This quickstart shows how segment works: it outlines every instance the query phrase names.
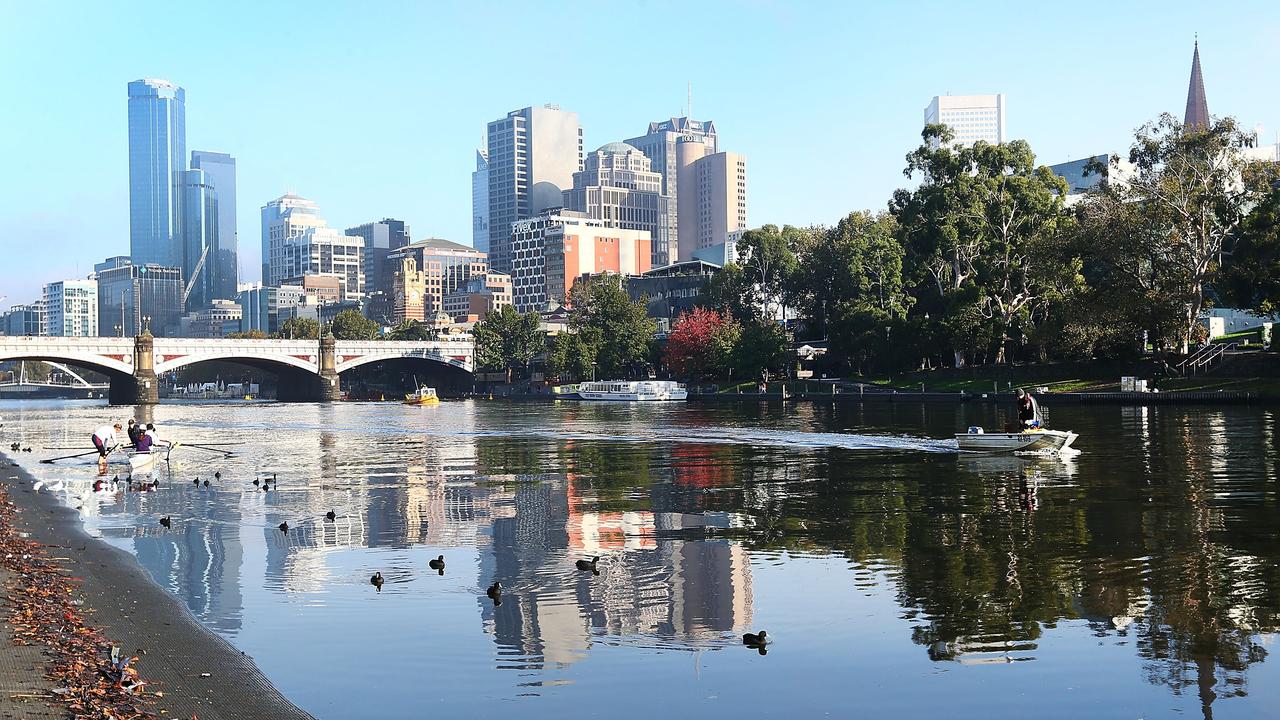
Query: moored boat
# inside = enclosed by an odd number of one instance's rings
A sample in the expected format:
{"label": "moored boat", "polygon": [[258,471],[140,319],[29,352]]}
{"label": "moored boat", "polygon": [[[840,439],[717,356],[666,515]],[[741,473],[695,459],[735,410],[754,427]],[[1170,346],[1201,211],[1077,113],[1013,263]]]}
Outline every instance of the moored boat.
{"label": "moored boat", "polygon": [[427,386],[420,386],[417,391],[405,395],[405,404],[414,405],[434,405],[440,402],[435,389]]}
{"label": "moored boat", "polygon": [[682,401],[687,399],[687,389],[677,382],[661,380],[647,380],[645,381],[610,381],[588,382],[578,385],[576,393],[579,399],[593,401],[622,401],[626,402],[647,401]]}
{"label": "moored boat", "polygon": [[1030,429],[1020,432],[1004,433],[987,433],[980,427],[969,427],[968,432],[955,434],[959,450],[976,452],[999,453],[1059,453],[1070,448],[1078,436],[1075,432],[1040,429]]}

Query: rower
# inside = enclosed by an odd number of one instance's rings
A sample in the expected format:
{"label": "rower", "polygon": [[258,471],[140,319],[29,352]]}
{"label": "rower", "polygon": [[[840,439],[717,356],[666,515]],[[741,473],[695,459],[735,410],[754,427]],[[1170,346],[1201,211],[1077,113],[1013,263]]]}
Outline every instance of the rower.
{"label": "rower", "polygon": [[147,423],[143,434],[150,438],[152,445],[170,446],[173,443],[161,440],[158,436],[158,434],[153,423]]}
{"label": "rower", "polygon": [[127,434],[130,444],[137,445],[139,436],[144,432],[144,428],[134,419],[132,418],[128,421]]}
{"label": "rower", "polygon": [[154,440],[154,436],[148,433],[144,432],[138,435],[135,443],[136,451],[139,453],[151,453]]}
{"label": "rower", "polygon": [[119,443],[117,435],[122,429],[121,423],[117,422],[113,426],[104,425],[95,430],[91,440],[99,454],[98,463],[99,469],[104,473],[107,467],[107,455],[115,449]]}

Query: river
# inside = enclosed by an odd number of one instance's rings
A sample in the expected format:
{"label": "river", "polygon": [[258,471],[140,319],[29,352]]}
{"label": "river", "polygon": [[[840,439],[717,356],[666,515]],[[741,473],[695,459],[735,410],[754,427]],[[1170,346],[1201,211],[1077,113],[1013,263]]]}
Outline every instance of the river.
{"label": "river", "polygon": [[[1264,718],[1280,713],[1280,662],[1270,659],[1280,618],[1279,414],[1268,408],[1061,406],[1047,408],[1052,425],[1079,432],[1078,453],[1062,459],[974,456],[957,453],[952,434],[970,425],[1003,426],[1009,408],[942,404],[654,405],[447,401],[435,408],[389,404],[170,403],[148,409],[164,435],[196,443],[235,443],[233,455],[181,446],[157,472],[158,493],[92,493],[93,459],[37,463],[85,444],[94,426],[132,411],[84,401],[0,402],[4,442],[35,446],[15,458],[40,479],[56,483],[92,533],[127,550],[201,622],[248,654],[285,695],[320,718],[494,717],[867,717]],[[762,629],[773,639],[764,654],[742,645],[741,634]],[[574,561],[599,555],[598,574],[577,570]],[[279,488],[263,493],[252,480],[276,476]],[[484,592],[497,579],[504,588],[497,606]],[[386,579],[380,591],[369,583],[375,570]],[[444,574],[427,566],[443,553]]]}

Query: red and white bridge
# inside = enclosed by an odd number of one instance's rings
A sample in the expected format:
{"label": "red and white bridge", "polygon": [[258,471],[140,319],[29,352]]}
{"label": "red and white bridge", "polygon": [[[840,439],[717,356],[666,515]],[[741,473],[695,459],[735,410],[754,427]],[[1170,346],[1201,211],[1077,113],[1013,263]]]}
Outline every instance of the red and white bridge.
{"label": "red and white bridge", "polygon": [[[469,375],[473,370],[474,345],[471,340],[452,339],[428,341],[336,341],[330,338],[311,340],[155,338],[145,335],[136,338],[106,337],[91,338],[16,336],[0,336],[0,360],[39,360],[55,362],[97,371],[111,378],[113,402],[148,402],[158,394],[154,376],[208,360],[234,362],[274,372],[281,377],[282,399],[331,399],[337,396],[337,375],[363,365],[384,361],[423,362],[438,369],[446,368]],[[136,384],[136,394],[128,391],[130,384]],[[311,386],[288,389],[287,384]],[[286,383],[286,378],[301,382]]]}

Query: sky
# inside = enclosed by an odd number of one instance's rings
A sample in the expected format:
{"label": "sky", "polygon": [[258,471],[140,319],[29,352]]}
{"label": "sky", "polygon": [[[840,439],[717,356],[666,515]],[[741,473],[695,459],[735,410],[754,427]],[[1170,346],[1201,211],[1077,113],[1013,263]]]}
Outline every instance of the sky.
{"label": "sky", "polygon": [[389,216],[408,221],[414,238],[436,237],[471,242],[471,172],[486,123],[520,107],[553,103],[579,114],[587,149],[643,134],[649,122],[685,114],[691,86],[693,118],[715,121],[722,148],[748,156],[748,224],[833,224],[852,210],[883,210],[894,189],[905,186],[904,157],[918,143],[924,108],[935,94],[1006,93],[1008,135],[1027,140],[1044,164],[1126,149],[1134,129],[1164,111],[1183,115],[1193,42],[1198,33],[1210,113],[1262,126],[1265,141],[1275,142],[1280,125],[1280,99],[1272,77],[1280,63],[1280,4],[1180,2],[820,2],[815,0],[446,2],[346,2],[82,3],[0,0],[0,297],[0,308],[36,299],[44,282],[88,275],[96,261],[129,251],[126,84],[141,77],[165,78],[186,88],[187,148],[228,152],[236,157],[241,281],[258,281],[259,207],[289,190],[316,201],[331,227],[344,228]]}

